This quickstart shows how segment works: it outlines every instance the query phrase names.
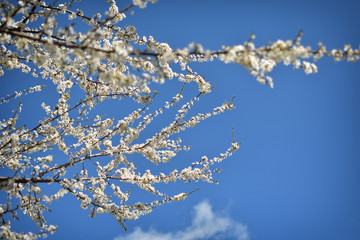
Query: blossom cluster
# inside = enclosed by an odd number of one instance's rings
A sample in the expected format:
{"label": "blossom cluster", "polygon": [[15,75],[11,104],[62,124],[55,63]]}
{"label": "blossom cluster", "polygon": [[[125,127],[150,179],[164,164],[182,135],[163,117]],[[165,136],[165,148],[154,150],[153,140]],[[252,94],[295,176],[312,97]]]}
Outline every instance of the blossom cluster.
{"label": "blossom cluster", "polygon": [[[219,50],[206,50],[199,44],[192,43],[183,49],[174,49],[167,43],[159,42],[152,36],[139,36],[134,26],[121,24],[133,7],[143,8],[155,0],[135,0],[120,10],[115,0],[108,0],[108,11],[104,14],[99,13],[88,17],[85,12],[73,7],[74,2],[62,3],[56,6],[40,0],[20,0],[15,4],[5,1],[0,2],[0,76],[6,75],[9,70],[17,69],[36,78],[51,82],[55,86],[58,97],[53,105],[45,101],[41,104],[45,117],[38,119],[38,123],[33,126],[23,126],[17,123],[23,107],[21,101],[11,116],[0,121],[0,167],[7,170],[8,174],[0,177],[0,190],[7,193],[7,200],[0,203],[0,217],[2,221],[0,237],[8,239],[34,239],[54,232],[57,226],[47,225],[43,212],[49,210],[52,202],[70,194],[78,198],[81,209],[89,209],[91,218],[104,213],[112,214],[125,229],[124,220],[136,219],[161,205],[182,200],[195,191],[182,192],[169,196],[156,188],[158,184],[180,181],[186,182],[199,181],[214,183],[213,174],[221,171],[211,167],[231,156],[241,145],[233,139],[225,153],[210,159],[205,156],[180,170],[153,173],[149,170],[140,171],[141,167],[129,155],[139,154],[155,165],[167,163],[181,151],[187,151],[191,147],[183,145],[181,138],[174,136],[180,132],[195,126],[209,117],[234,109],[233,100],[227,101],[207,113],[189,114],[191,107],[204,96],[212,92],[212,84],[191,68],[191,63],[219,60],[225,63],[236,63],[246,68],[259,82],[273,87],[273,82],[269,74],[278,63],[304,69],[306,74],[318,72],[314,62],[324,56],[332,56],[336,60],[358,61],[360,50],[347,45],[342,49],[328,51],[321,43],[316,51],[301,45],[301,32],[293,42],[280,40],[265,46],[255,47],[253,36],[242,44],[234,46],[224,46]],[[153,89],[154,83],[164,83],[169,79],[177,79],[183,86],[174,97],[152,112],[148,108],[156,99],[158,92]],[[120,114],[109,117],[97,113],[96,109],[104,102],[119,102],[130,99],[140,106],[124,117]],[[169,108],[178,110],[173,120],[152,136],[144,140],[141,136],[155,118],[159,118]],[[18,233],[11,228],[11,222],[18,219],[18,211],[26,214],[40,229],[39,233]],[[31,88],[10,94],[0,100],[0,104],[6,104],[28,94],[49,90],[43,85],[34,84]],[[148,202],[136,202],[132,201],[134,186],[148,193],[155,199]],[[194,84],[199,92],[189,100],[184,100],[183,89]],[[83,33],[72,23],[84,22],[90,29]],[[60,23],[58,19],[64,15],[69,22]],[[53,187],[54,191],[46,192],[45,184]],[[81,91],[81,99],[73,95]]]}

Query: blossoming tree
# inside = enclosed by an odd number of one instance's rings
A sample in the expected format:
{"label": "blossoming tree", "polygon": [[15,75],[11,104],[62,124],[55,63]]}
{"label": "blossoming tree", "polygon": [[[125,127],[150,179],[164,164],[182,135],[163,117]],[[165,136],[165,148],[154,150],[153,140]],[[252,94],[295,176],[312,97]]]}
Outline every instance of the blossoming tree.
{"label": "blossoming tree", "polygon": [[[138,164],[128,157],[132,154],[139,154],[156,166],[170,161],[179,151],[190,150],[175,135],[214,115],[234,109],[232,98],[207,113],[188,116],[189,109],[213,88],[210,82],[191,68],[191,63],[217,60],[226,63],[236,63],[245,68],[261,83],[273,87],[273,81],[269,74],[277,64],[292,65],[294,69],[302,68],[306,74],[318,72],[314,62],[324,56],[332,57],[337,61],[344,60],[352,62],[359,60],[360,50],[347,45],[342,49],[327,50],[321,43],[316,50],[301,44],[301,32],[292,40],[280,40],[264,46],[255,47],[253,35],[241,45],[225,46],[218,50],[206,50],[199,44],[192,44],[182,49],[173,49],[167,43],[157,42],[153,36],[139,36],[134,26],[123,26],[122,21],[133,7],[143,8],[156,0],[133,0],[132,4],[121,7],[113,0],[108,0],[109,10],[104,14],[98,13],[90,17],[84,11],[73,8],[74,1],[53,5],[41,0],[20,0],[15,3],[1,1],[0,44],[0,76],[6,75],[10,70],[19,69],[25,74],[50,81],[55,85],[58,96],[54,105],[48,105],[45,100],[41,105],[46,117],[37,119],[38,123],[32,126],[21,126],[18,122],[22,109],[22,102],[17,100],[24,95],[47,90],[44,85],[39,85],[4,96],[0,103],[17,102],[17,107],[0,123],[0,163],[1,169],[0,186],[3,196],[0,203],[1,237],[8,239],[34,239],[56,231],[56,226],[47,224],[43,213],[50,210],[51,203],[69,194],[74,195],[80,202],[81,209],[89,209],[91,218],[104,213],[112,214],[125,229],[124,220],[137,218],[152,211],[157,206],[185,199],[191,192],[183,192],[170,196],[156,188],[158,183],[201,181],[213,183],[212,174],[221,171],[212,167],[239,149],[240,143],[233,138],[228,149],[217,157],[210,159],[205,156],[182,169],[153,174],[150,170],[140,171]],[[166,84],[167,79],[177,79],[183,86],[173,98],[153,112],[148,107],[157,100],[156,84]],[[98,115],[97,111],[102,103],[125,101],[125,97],[132,100],[141,106],[124,117],[118,115],[108,116]],[[142,132],[158,117],[170,108],[178,109],[173,121],[151,137],[142,140]],[[17,212],[24,212],[40,229],[38,233],[19,233],[11,228],[12,219],[19,220]],[[137,202],[131,199],[133,188],[139,188],[155,197],[147,202]],[[187,86],[195,83],[198,87],[198,93],[190,99],[184,101],[182,93]],[[77,26],[85,23],[87,28]]]}

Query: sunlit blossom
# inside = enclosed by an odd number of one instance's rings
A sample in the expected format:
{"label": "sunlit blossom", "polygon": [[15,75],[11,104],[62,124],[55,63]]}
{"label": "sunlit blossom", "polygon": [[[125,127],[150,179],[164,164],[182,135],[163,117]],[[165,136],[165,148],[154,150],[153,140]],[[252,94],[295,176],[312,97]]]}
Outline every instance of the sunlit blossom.
{"label": "sunlit blossom", "polygon": [[[197,43],[190,43],[186,48],[176,49],[165,42],[159,42],[152,36],[139,36],[135,26],[121,24],[127,13],[134,6],[143,8],[156,0],[133,0],[130,6],[121,9],[120,1],[108,0],[108,12],[87,16],[86,11],[72,9],[70,4],[51,5],[41,0],[18,1],[15,5],[9,1],[2,1],[0,15],[0,76],[6,75],[8,71],[17,69],[36,78],[42,78],[55,86],[57,100],[53,103],[44,97],[41,104],[45,115],[32,126],[22,125],[18,120],[22,110],[22,103],[18,104],[8,118],[0,121],[0,166],[8,170],[8,175],[0,177],[1,190],[7,193],[8,199],[0,203],[0,214],[2,221],[0,237],[8,239],[35,239],[56,231],[56,226],[47,224],[43,213],[49,210],[52,202],[69,194],[75,196],[81,208],[86,209],[91,217],[108,212],[125,228],[124,222],[147,214],[160,205],[183,200],[193,192],[181,192],[171,196],[158,190],[156,184],[180,181],[217,183],[212,175],[220,171],[212,166],[223,161],[239,149],[240,145],[234,138],[224,152],[212,158],[205,156],[188,166],[167,172],[141,171],[137,168],[140,161],[129,160],[128,156],[133,154],[147,160],[155,166],[173,161],[180,151],[188,151],[190,146],[183,145],[181,139],[176,134],[196,126],[208,118],[235,109],[233,98],[205,113],[189,113],[193,105],[212,92],[213,86],[209,80],[191,68],[192,63],[218,60],[224,63],[234,63],[247,69],[252,77],[262,84],[274,86],[273,79],[270,75],[274,68],[280,64],[303,70],[307,74],[317,73],[316,61],[325,56],[333,57],[335,61],[345,60],[351,62],[359,60],[360,50],[347,45],[342,48],[329,51],[321,43],[316,50],[301,44],[301,32],[294,40],[278,40],[258,48],[253,41],[256,37],[252,34],[250,39],[234,46],[224,46],[218,50],[210,50]],[[152,111],[148,108],[158,97],[153,83],[165,83],[172,79],[185,85],[161,106]],[[123,116],[116,111],[114,116],[107,117],[95,111],[105,102],[122,101],[126,98],[142,106]],[[40,234],[28,233],[16,233],[11,224],[20,210],[40,227]],[[169,109],[176,109],[174,119],[166,124],[157,132],[144,139],[142,134],[154,119],[158,118]],[[41,94],[46,86],[33,84],[29,89],[15,91],[0,100],[1,105],[30,94]],[[153,196],[156,200],[145,202],[130,201],[134,187]],[[190,100],[182,95],[185,88],[190,85],[197,87],[198,91]],[[89,26],[88,32],[77,32],[73,26],[79,20]],[[68,20],[63,28],[57,23],[62,14]],[[44,185],[50,185],[54,190],[46,196]]]}

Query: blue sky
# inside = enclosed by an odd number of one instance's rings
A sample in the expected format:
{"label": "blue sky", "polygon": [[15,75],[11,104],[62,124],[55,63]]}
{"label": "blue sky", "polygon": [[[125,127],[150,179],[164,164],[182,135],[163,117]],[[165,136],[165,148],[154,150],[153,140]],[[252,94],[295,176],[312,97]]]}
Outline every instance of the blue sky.
{"label": "blue sky", "polygon": [[[169,192],[190,191],[200,186],[200,190],[193,194],[184,201],[160,207],[136,221],[126,222],[129,230],[126,234],[111,216],[99,215],[93,220],[88,217],[88,211],[81,210],[76,199],[67,198],[53,204],[53,212],[47,216],[49,223],[59,225],[58,231],[50,239],[112,239],[121,240],[148,239],[246,239],[275,239],[279,240],[322,239],[332,240],[343,239],[351,240],[360,239],[360,110],[360,63],[335,62],[331,59],[324,58],[317,62],[319,73],[307,76],[302,70],[294,70],[279,64],[271,74],[275,85],[273,89],[260,84],[241,66],[217,62],[192,65],[193,69],[217,86],[212,93],[202,98],[193,111],[205,112],[236,95],[234,102],[237,109],[209,119],[182,135],[184,144],[192,145],[192,149],[172,160],[171,167],[185,161],[192,162],[204,155],[212,157],[226,150],[232,139],[231,126],[235,126],[235,136],[242,144],[238,152],[218,166],[224,171],[215,176],[220,181],[219,185],[198,183],[190,184],[173,184],[165,187]],[[123,24],[136,25],[139,35],[154,36],[159,42],[167,42],[173,48],[182,48],[193,42],[201,43],[206,49],[217,50],[223,45],[240,44],[247,40],[252,32],[256,35],[255,44],[259,46],[280,39],[294,39],[301,28],[304,32],[302,43],[316,48],[320,40],[328,49],[341,48],[347,43],[358,49],[360,42],[360,3],[354,0],[334,1],[276,1],[255,0],[251,1],[159,0],[156,4],[140,9],[135,8],[135,14],[127,17]],[[21,75],[15,72],[2,77],[2,96],[7,89],[21,90],[25,88],[14,83]],[[179,85],[172,80],[161,86],[153,84],[153,88],[162,92],[160,99],[169,100]],[[106,8],[107,4],[87,0],[75,6],[91,14]],[[155,122],[154,129],[163,123],[170,120],[165,118]],[[130,2],[118,0],[119,9]],[[186,96],[191,97],[191,88]]]}

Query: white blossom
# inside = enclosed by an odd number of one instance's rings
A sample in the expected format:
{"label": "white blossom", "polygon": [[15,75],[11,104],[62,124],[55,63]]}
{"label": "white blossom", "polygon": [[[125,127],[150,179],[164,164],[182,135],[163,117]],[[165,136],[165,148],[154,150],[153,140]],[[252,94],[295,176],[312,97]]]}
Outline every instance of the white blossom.
{"label": "white blossom", "polygon": [[[17,1],[16,7],[10,0],[1,2],[0,53],[0,76],[6,76],[8,71],[17,70],[27,77],[31,74],[32,78],[42,78],[46,85],[33,85],[25,90],[19,89],[0,99],[0,104],[17,101],[28,94],[43,94],[44,90],[53,95],[50,99],[41,95],[43,115],[34,116],[35,124],[24,125],[18,120],[24,106],[20,103],[12,112],[6,112],[3,116],[11,116],[0,120],[0,166],[6,169],[0,179],[1,190],[10,197],[0,203],[0,214],[3,219],[1,238],[10,239],[36,239],[56,231],[56,226],[47,225],[44,212],[50,209],[52,202],[70,194],[78,199],[80,207],[89,211],[92,218],[97,214],[110,214],[124,227],[125,220],[136,219],[162,204],[183,200],[192,193],[181,192],[171,197],[157,189],[157,184],[180,181],[187,182],[201,181],[213,183],[213,174],[220,171],[212,167],[232,155],[241,145],[233,139],[226,151],[213,158],[204,157],[181,169],[173,169],[168,172],[150,171],[139,166],[143,160],[155,165],[165,164],[177,158],[180,151],[188,151],[191,147],[183,144],[176,134],[196,126],[208,118],[235,108],[233,98],[205,113],[191,113],[192,107],[206,95],[210,95],[213,88],[211,81],[192,69],[192,62],[200,63],[217,60],[242,66],[259,82],[273,87],[274,83],[270,74],[279,62],[297,69],[302,68],[307,75],[318,71],[315,62],[323,57],[333,57],[335,61],[345,60],[351,62],[359,60],[360,51],[347,44],[342,48],[329,51],[320,42],[317,50],[301,44],[301,32],[294,40],[278,40],[263,46],[255,46],[254,35],[250,35],[250,40],[231,46],[224,46],[218,50],[210,50],[197,43],[191,43],[186,47],[177,50],[165,42],[159,42],[152,36],[139,36],[136,26],[121,23],[131,7],[143,8],[156,0],[133,0],[129,7],[123,8],[121,1],[109,0],[107,12],[88,17],[86,9],[73,11],[67,3],[50,5],[44,1]],[[17,233],[11,226],[10,221],[20,210],[40,227],[40,234],[28,233]],[[165,83],[172,79],[180,82],[185,86],[160,106],[157,102],[155,110],[151,105],[158,100],[157,84]],[[175,116],[152,135],[144,134],[154,120],[161,117],[164,112],[174,110]],[[140,202],[132,201],[132,188],[137,188],[154,196],[155,200]],[[126,114],[118,103],[129,104],[130,100],[139,106]],[[112,102],[113,112],[109,117],[101,111],[101,105]],[[193,85],[197,86],[198,91],[192,98],[183,93],[184,89]],[[79,32],[77,27],[80,22],[89,26],[87,32]],[[52,188],[51,194],[45,195],[47,188]],[[135,161],[129,155],[143,158]]]}

